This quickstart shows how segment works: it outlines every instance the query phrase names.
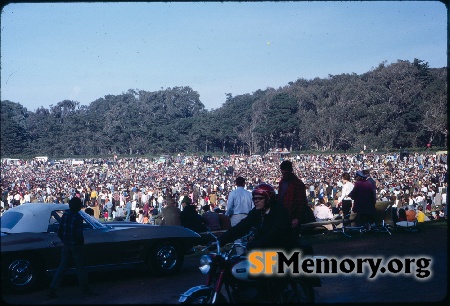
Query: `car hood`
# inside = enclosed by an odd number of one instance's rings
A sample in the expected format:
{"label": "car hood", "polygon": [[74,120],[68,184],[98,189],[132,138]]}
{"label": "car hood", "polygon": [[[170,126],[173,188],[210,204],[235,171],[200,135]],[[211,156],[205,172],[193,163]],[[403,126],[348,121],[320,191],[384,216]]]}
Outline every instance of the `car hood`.
{"label": "car hood", "polygon": [[104,222],[103,224],[117,231],[132,229],[136,229],[143,233],[148,233],[149,236],[157,238],[160,237],[173,237],[196,238],[200,238],[199,234],[187,228],[180,226],[163,226],[147,224],[143,224],[134,222],[116,221],[111,222]]}

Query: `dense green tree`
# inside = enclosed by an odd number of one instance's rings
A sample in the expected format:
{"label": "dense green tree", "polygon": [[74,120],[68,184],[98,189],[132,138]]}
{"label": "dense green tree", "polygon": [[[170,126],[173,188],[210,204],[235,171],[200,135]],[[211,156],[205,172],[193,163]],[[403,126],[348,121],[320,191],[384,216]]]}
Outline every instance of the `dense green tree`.
{"label": "dense green tree", "polygon": [[6,100],[1,102],[1,157],[9,157],[14,156],[18,157],[28,153],[30,137],[28,128],[26,123],[26,119],[29,115],[27,109],[16,103]]}
{"label": "dense green tree", "polygon": [[78,101],[64,100],[47,109],[42,107],[33,112],[28,111],[19,104],[9,101],[1,101],[1,155],[11,157],[30,157],[40,155],[48,155],[54,158],[71,157],[87,157],[119,155],[145,155],[185,153],[206,154],[218,153],[225,154],[261,154],[275,147],[295,150],[340,151],[370,149],[387,150],[405,148],[423,148],[428,143],[440,147],[447,147],[447,67],[430,69],[428,63],[415,58],[412,62],[400,60],[390,65],[383,62],[370,71],[362,74],[342,74],[308,80],[301,78],[277,89],[271,88],[237,96],[228,93],[222,107],[210,111],[206,111],[198,93],[188,86],[163,89],[151,92],[132,88],[118,95],[107,95],[92,102],[88,105],[80,105]]}

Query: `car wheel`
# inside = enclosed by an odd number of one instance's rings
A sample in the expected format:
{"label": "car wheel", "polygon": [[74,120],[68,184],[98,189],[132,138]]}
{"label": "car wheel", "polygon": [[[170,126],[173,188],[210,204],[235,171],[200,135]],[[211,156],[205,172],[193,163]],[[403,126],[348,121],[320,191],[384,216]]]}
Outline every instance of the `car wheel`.
{"label": "car wheel", "polygon": [[29,292],[36,288],[38,284],[40,284],[43,273],[41,267],[36,259],[29,257],[19,257],[12,259],[6,259],[3,264],[3,269],[4,277],[2,277],[6,283],[4,285],[14,292],[19,293]]}
{"label": "car wheel", "polygon": [[152,248],[150,252],[148,264],[154,274],[158,276],[162,276],[169,275],[175,273],[179,271],[182,265],[184,258],[181,248],[175,243],[171,241],[165,242],[159,242]]}

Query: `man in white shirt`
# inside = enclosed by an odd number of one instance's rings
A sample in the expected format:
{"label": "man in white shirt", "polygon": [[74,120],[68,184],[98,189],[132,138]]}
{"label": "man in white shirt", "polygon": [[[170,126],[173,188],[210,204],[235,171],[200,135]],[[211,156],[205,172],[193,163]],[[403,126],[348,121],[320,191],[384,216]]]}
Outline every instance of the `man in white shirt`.
{"label": "man in white shirt", "polygon": [[[226,215],[230,217],[232,227],[238,224],[242,219],[246,218],[248,213],[254,206],[252,198],[252,193],[244,188],[245,184],[245,179],[242,177],[236,177],[235,183],[237,187],[235,190],[231,191],[228,197],[227,208]],[[235,249],[237,253],[240,254],[244,253],[244,249],[239,247]],[[240,242],[239,238],[236,242]]]}
{"label": "man in white shirt", "polygon": [[226,215],[228,215],[231,219],[231,225],[234,226],[240,222],[241,220],[245,218],[248,213],[253,207],[252,194],[244,188],[245,184],[245,179],[242,177],[237,177],[235,182],[237,187],[235,190],[231,191],[228,198]]}
{"label": "man in white shirt", "polygon": [[338,202],[341,206],[343,212],[344,218],[348,218],[348,216],[350,212],[352,204],[352,200],[348,195],[353,189],[354,185],[353,184],[350,180],[350,175],[348,172],[344,172],[341,177],[342,179],[342,188],[341,195],[338,199]]}

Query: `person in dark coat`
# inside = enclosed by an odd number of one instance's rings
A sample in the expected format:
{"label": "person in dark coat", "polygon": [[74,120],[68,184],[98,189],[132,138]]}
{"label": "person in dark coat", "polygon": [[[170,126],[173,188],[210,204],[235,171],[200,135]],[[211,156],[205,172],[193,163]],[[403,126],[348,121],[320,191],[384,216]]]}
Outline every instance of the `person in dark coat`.
{"label": "person in dark coat", "polygon": [[50,285],[50,290],[48,294],[50,298],[56,298],[56,292],[60,287],[63,277],[69,266],[70,259],[72,258],[75,264],[79,285],[84,295],[97,295],[97,292],[91,289],[88,282],[88,276],[84,264],[85,257],[83,227],[83,218],[79,213],[82,206],[82,201],[78,196],[74,196],[69,202],[69,210],[65,211],[61,219],[58,231],[58,236],[61,240],[63,244],[60,264],[56,272]]}
{"label": "person in dark coat", "polygon": [[166,206],[162,209],[163,225],[176,226],[181,226],[181,216],[180,218],[181,213],[180,209],[177,207],[174,199],[170,197],[169,196],[166,200]]}
{"label": "person in dark coat", "polygon": [[185,196],[182,201],[183,210],[182,210],[180,215],[181,225],[194,231],[198,233],[207,231],[207,229],[203,223],[203,219],[202,218],[198,213],[194,205],[191,205],[191,201],[189,197]]}
{"label": "person in dark coat", "polygon": [[286,208],[290,216],[292,227],[298,231],[299,231],[301,224],[315,221],[313,214],[309,211],[305,185],[302,180],[295,175],[293,171],[293,166],[292,162],[288,160],[284,160],[280,165],[280,170],[282,174],[282,177],[279,182],[278,191],[278,203]]}
{"label": "person in dark coat", "polygon": [[203,222],[207,228],[212,231],[219,230],[221,226],[220,227],[220,222],[218,214],[215,212],[211,211],[211,208],[209,204],[205,204],[202,208],[204,212],[201,216],[203,220]]}
{"label": "person in dark coat", "polygon": [[151,223],[155,224],[156,225],[163,225],[163,217],[161,213],[159,213],[157,209],[153,209],[150,211],[151,217]]}
{"label": "person in dark coat", "polygon": [[275,191],[271,185],[263,183],[256,186],[252,192],[253,200],[255,206],[249,213],[246,218],[242,219],[240,223],[230,229],[219,237],[219,241],[222,246],[239,238],[249,233],[252,228],[255,228],[254,237],[247,245],[247,250],[258,249],[279,249],[288,250],[294,248],[298,245],[298,237],[293,229],[288,211],[281,205],[277,203]]}
{"label": "person in dark coat", "polygon": [[[288,252],[299,246],[299,240],[292,225],[288,210],[277,202],[275,191],[271,185],[263,183],[256,186],[252,192],[252,197],[255,207],[248,213],[247,217],[243,219],[236,225],[232,227],[218,238],[220,245],[223,246],[228,242],[232,242],[253,230],[254,236],[247,244],[247,251],[258,250],[282,250]],[[277,276],[259,278],[260,280],[258,288],[260,301],[268,301],[275,303],[279,294],[286,288],[287,278]]]}
{"label": "person in dark coat", "polygon": [[358,226],[363,226],[370,227],[370,225],[374,220],[374,216],[376,212],[375,206],[376,200],[373,184],[368,180],[366,175],[364,175],[362,171],[357,171],[355,175],[355,180],[354,187],[348,196],[353,199],[352,211],[356,214],[355,221]]}

